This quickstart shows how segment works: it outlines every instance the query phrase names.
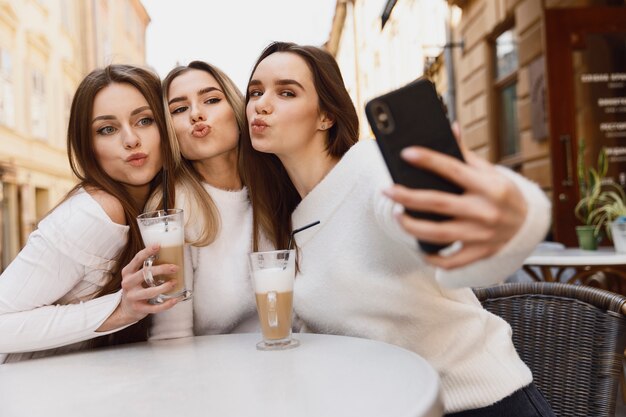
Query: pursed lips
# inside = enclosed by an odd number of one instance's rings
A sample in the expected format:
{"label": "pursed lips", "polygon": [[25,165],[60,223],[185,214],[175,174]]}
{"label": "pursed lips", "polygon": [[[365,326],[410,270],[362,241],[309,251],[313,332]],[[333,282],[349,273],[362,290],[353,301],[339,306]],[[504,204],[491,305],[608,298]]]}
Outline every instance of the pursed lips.
{"label": "pursed lips", "polygon": [[207,125],[200,123],[202,124],[199,124],[195,125],[191,133],[193,137],[200,138],[202,138],[206,136],[210,131],[210,127]]}
{"label": "pursed lips", "polygon": [[137,167],[144,165],[147,160],[148,156],[147,154],[143,153],[136,153],[129,156],[126,160],[126,162],[132,166]]}
{"label": "pursed lips", "polygon": [[269,127],[267,123],[264,121],[260,119],[254,119],[251,124],[251,131],[255,133],[262,133],[265,129]]}

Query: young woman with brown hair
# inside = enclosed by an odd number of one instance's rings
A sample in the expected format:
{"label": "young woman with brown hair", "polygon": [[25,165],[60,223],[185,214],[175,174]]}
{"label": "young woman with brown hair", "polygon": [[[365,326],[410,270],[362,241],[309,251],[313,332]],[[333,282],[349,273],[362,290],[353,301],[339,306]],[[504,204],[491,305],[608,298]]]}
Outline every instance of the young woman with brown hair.
{"label": "young woman with brown hair", "polygon": [[[510,328],[504,321],[483,309],[468,286],[493,284],[515,271],[545,234],[550,218],[549,202],[539,187],[513,172],[492,165],[465,151],[467,164],[424,148],[406,148],[403,157],[416,166],[432,171],[462,186],[466,193],[457,195],[394,186],[374,140],[357,141],[358,119],[334,58],[321,48],[278,42],[267,46],[254,66],[246,94],[246,110],[249,133],[242,136],[241,175],[248,185],[254,212],[254,229],[266,233],[276,247],[285,248],[292,230],[319,219],[320,225],[294,235],[298,250],[299,271],[294,288],[294,310],[307,331],[347,335],[376,339],[402,346],[425,357],[440,373],[445,411],[454,416],[507,416],[513,410],[527,416],[553,416],[551,409],[532,383],[532,374],[516,353],[510,337]],[[433,242],[459,242],[460,249],[451,254],[424,255],[418,251],[415,238]],[[452,216],[451,220],[439,223],[414,219],[402,213],[399,203],[412,210],[427,211]]]}
{"label": "young woman with brown hair", "polygon": [[[158,247],[144,248],[135,218],[141,213],[150,193],[162,181],[161,168],[173,165],[160,96],[160,80],[154,73],[141,68],[124,65],[112,65],[91,72],[80,84],[72,102],[68,131],[68,152],[71,168],[80,181],[55,208],[40,222],[36,231],[31,234],[26,245],[0,277],[0,353],[12,353],[7,360],[12,361],[81,349],[95,345],[146,339],[147,326],[141,323],[98,341],[92,339],[121,330],[143,319],[148,315],[171,308],[178,300],[171,300],[159,305],[150,305],[147,301],[159,294],[170,291],[174,284],[168,283],[152,288],[144,288],[141,266],[144,259],[158,252]],[[154,267],[154,274],[170,274],[176,268],[173,264]],[[176,196],[170,195],[171,207]]]}

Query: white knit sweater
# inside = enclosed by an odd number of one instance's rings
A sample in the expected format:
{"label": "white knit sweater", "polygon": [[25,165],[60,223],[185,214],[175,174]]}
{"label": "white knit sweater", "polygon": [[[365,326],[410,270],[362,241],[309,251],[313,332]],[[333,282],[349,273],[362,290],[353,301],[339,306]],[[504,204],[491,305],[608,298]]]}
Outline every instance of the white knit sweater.
{"label": "white knit sweater", "polygon": [[304,324],[303,331],[347,335],[380,340],[412,350],[424,357],[437,369],[441,377],[444,405],[447,413],[487,406],[505,397],[531,382],[533,376],[516,353],[511,341],[511,330],[506,322],[483,309],[468,286],[488,285],[500,281],[520,267],[524,259],[545,235],[550,220],[550,205],[543,192],[533,183],[506,169],[500,170],[517,184],[529,205],[527,217],[519,233],[495,256],[452,271],[436,270],[423,263],[414,238],[402,231],[391,214],[400,208],[382,195],[381,190],[392,182],[376,144],[371,140],[362,140],[353,147],[321,182],[302,201],[292,215],[294,229],[320,219],[321,224],[295,235],[300,251],[300,269],[294,289],[294,310]]}
{"label": "white knit sweater", "polygon": [[[170,310],[154,315],[152,328],[150,332],[150,340],[184,337],[195,335],[234,333],[259,330],[254,297],[248,270],[248,255],[252,249],[252,211],[246,187],[238,191],[226,191],[211,186],[205,183],[204,187],[213,200],[220,214],[220,230],[214,241],[209,245],[202,247],[185,246],[185,279],[187,288],[193,290],[193,299],[178,304]],[[186,235],[192,239],[198,235],[199,223],[192,221],[186,226]],[[185,195],[177,189],[177,206],[189,210],[185,200]]]}
{"label": "white knit sweater", "polygon": [[115,265],[115,259],[127,241],[128,227],[114,223],[99,204],[85,190],[81,190],[60,205],[40,222],[37,230],[30,235],[27,244],[0,277],[0,353],[25,352],[9,355],[9,361],[45,356],[55,353],[73,351],[83,348],[87,345],[84,341],[119,330],[104,332],[95,331],[116,308],[121,298],[121,291],[93,299],[94,294],[110,279],[110,272]]}

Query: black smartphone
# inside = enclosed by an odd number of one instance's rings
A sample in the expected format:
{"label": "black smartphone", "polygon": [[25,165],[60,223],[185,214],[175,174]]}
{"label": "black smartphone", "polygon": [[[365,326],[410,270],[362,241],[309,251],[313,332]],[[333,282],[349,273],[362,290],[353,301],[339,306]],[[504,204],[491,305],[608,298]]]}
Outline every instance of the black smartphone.
{"label": "black smartphone", "polygon": [[[409,164],[400,157],[401,149],[415,145],[426,147],[450,155],[463,161],[463,157],[453,133],[443,105],[432,82],[423,77],[403,87],[373,99],[366,104],[365,110],[367,118],[394,182],[415,189],[430,189],[459,194],[463,192],[462,188],[431,172],[417,168]],[[437,214],[407,210],[407,214],[417,218],[439,221],[449,218]],[[430,242],[418,241],[422,251],[429,253],[435,253],[447,246]]]}

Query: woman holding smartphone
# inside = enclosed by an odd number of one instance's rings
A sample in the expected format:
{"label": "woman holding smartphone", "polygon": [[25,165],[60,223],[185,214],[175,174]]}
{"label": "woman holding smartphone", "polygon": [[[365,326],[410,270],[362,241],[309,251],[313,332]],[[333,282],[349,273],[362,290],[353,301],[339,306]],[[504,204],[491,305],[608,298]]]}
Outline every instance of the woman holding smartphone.
{"label": "woman holding smartphone", "polygon": [[[253,331],[259,329],[254,297],[249,277],[247,257],[252,245],[252,211],[247,190],[240,177],[238,166],[240,135],[245,129],[243,96],[232,80],[215,66],[199,61],[175,68],[163,79],[163,95],[172,151],[175,156],[176,204],[188,214],[186,221],[185,273],[187,289],[194,289],[192,302],[179,304],[176,308],[154,317],[150,340],[198,335]],[[158,192],[155,201],[160,201]]]}
{"label": "woman holding smartphone", "polygon": [[[481,160],[465,150],[466,163],[424,148],[406,148],[403,157],[416,166],[429,170],[459,185],[465,192],[461,195],[394,187],[377,145],[369,139],[357,143],[358,119],[334,58],[320,48],[278,42],[269,45],[255,63],[246,94],[246,115],[250,133],[242,137],[242,175],[251,195],[256,238],[263,231],[277,248],[286,248],[292,230],[317,220],[322,224],[295,235],[299,270],[294,289],[294,309],[307,331],[371,338],[399,345],[425,357],[440,373],[445,413],[458,416],[509,415],[511,409],[524,410],[527,416],[553,416],[549,406],[532,383],[532,373],[516,354],[507,323],[483,309],[469,286],[493,284],[515,271],[547,232],[551,210],[546,196],[535,184],[514,173]],[[433,243],[458,241],[462,247],[452,254],[423,255],[418,251],[415,238]],[[407,217],[398,202],[408,209],[448,215],[453,219],[439,223]]]}
{"label": "woman holding smartphone", "polygon": [[[161,168],[172,164],[164,115],[160,99],[161,91],[159,78],[151,72],[141,68],[124,65],[112,65],[92,72],[80,83],[72,103],[68,131],[68,155],[71,167],[79,182],[55,208],[40,222],[36,231],[31,234],[26,245],[0,277],[0,353],[10,353],[5,360],[13,361],[82,349],[101,344],[147,339],[147,327],[144,322],[97,342],[94,338],[119,331],[143,319],[149,314],[167,310],[178,301],[171,300],[159,305],[149,305],[148,300],[160,294],[170,292],[175,284],[171,282],[152,288],[144,288],[141,267],[144,259],[158,252],[158,247],[143,249],[143,244],[135,219],[142,210],[150,193],[162,181]],[[154,266],[154,274],[168,274],[177,269],[175,265]]]}

